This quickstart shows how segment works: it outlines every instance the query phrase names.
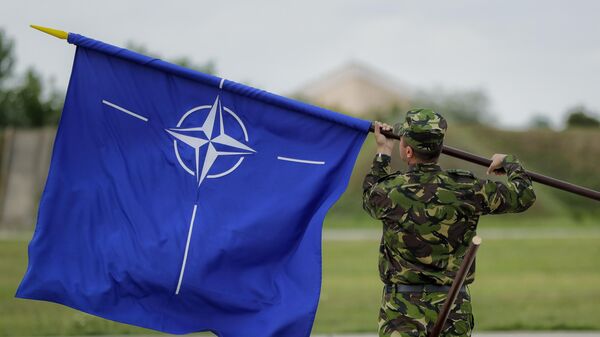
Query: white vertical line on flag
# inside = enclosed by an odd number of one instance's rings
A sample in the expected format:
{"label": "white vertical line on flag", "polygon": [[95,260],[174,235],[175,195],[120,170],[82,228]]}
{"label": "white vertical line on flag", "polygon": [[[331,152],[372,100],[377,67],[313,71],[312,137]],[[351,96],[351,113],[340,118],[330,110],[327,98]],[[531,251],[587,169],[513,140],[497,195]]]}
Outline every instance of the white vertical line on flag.
{"label": "white vertical line on flag", "polygon": [[192,234],[193,226],[197,208],[197,205],[194,205],[193,211],[189,228],[187,240],[185,248],[185,251],[179,278],[178,284],[175,293],[177,296],[179,293],[182,282],[188,254],[190,241]]}
{"label": "white vertical line on flag", "polygon": [[142,120],[146,122],[148,121],[148,118],[145,117],[130,111],[126,109],[108,101],[104,100],[102,100],[102,103],[118,110],[128,114],[132,116]]}
{"label": "white vertical line on flag", "polygon": [[286,157],[278,156],[277,159],[285,161],[288,161],[295,162],[308,164],[323,165],[326,163],[323,161],[315,161],[298,159]]}
{"label": "white vertical line on flag", "polygon": [[225,80],[223,77],[220,82],[219,87],[221,90],[223,87],[223,85]]}

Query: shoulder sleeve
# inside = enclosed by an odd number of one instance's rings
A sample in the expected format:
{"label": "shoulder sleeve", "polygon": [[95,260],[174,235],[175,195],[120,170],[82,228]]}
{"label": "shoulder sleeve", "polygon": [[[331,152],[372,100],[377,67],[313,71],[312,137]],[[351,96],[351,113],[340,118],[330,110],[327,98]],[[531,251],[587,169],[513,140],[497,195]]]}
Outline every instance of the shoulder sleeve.
{"label": "shoulder sleeve", "polygon": [[363,207],[373,218],[382,219],[392,205],[392,203],[388,196],[388,194],[392,187],[384,183],[391,180],[397,174],[390,174],[390,167],[391,157],[387,155],[378,155],[374,159],[370,171],[365,177],[363,183]]}
{"label": "shoulder sleeve", "polygon": [[450,175],[456,178],[462,178],[473,179],[476,177],[475,176],[471,171],[459,169],[449,169],[445,171]]}
{"label": "shoulder sleeve", "polygon": [[536,198],[531,181],[518,159],[513,155],[508,155],[503,161],[502,165],[507,174],[508,182],[506,183],[489,180],[483,180],[481,188],[482,196],[484,200],[483,214],[515,213],[524,211],[530,207],[534,202]]}

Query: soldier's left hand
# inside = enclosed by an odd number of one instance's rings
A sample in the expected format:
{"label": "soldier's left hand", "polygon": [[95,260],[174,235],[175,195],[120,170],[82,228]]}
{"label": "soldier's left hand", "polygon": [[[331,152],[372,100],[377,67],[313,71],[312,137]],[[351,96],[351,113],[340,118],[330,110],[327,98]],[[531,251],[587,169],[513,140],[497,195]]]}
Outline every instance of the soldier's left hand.
{"label": "soldier's left hand", "polygon": [[380,123],[382,122],[375,121],[374,130],[375,137],[377,145],[377,152],[386,154],[391,155],[394,143],[394,139],[390,139],[381,133],[381,131],[392,131],[393,127],[385,123]]}

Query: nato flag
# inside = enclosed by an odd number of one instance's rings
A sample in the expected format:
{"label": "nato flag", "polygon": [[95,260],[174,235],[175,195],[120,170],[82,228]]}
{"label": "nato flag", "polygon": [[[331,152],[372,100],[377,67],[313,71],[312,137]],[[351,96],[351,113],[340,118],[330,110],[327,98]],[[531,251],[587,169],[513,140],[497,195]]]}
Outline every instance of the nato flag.
{"label": "nato flag", "polygon": [[62,116],[57,133],[47,182],[41,199],[35,232],[29,246],[29,265],[16,297],[56,302],[107,319],[170,333],[211,331],[220,336],[232,337],[285,336],[309,336],[317,307],[321,281],[321,232],[324,215],[345,190],[356,158],[371,123],[164,62],[78,35],[69,33],[69,42],[78,45]]}

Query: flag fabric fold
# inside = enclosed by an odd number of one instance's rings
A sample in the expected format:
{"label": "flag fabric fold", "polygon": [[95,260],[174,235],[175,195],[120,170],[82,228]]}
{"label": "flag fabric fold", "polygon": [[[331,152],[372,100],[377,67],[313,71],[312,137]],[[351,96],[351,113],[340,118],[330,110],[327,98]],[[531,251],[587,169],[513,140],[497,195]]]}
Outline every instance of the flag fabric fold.
{"label": "flag fabric fold", "polygon": [[49,174],[41,201],[34,235],[29,246],[29,265],[16,297],[56,302],[107,319],[171,333],[211,331],[220,336],[309,336],[317,307],[321,281],[321,232],[324,215],[345,190],[355,161],[371,122],[340,114],[158,60],[72,33],[68,38],[77,48],[65,104],[55,141]]}

